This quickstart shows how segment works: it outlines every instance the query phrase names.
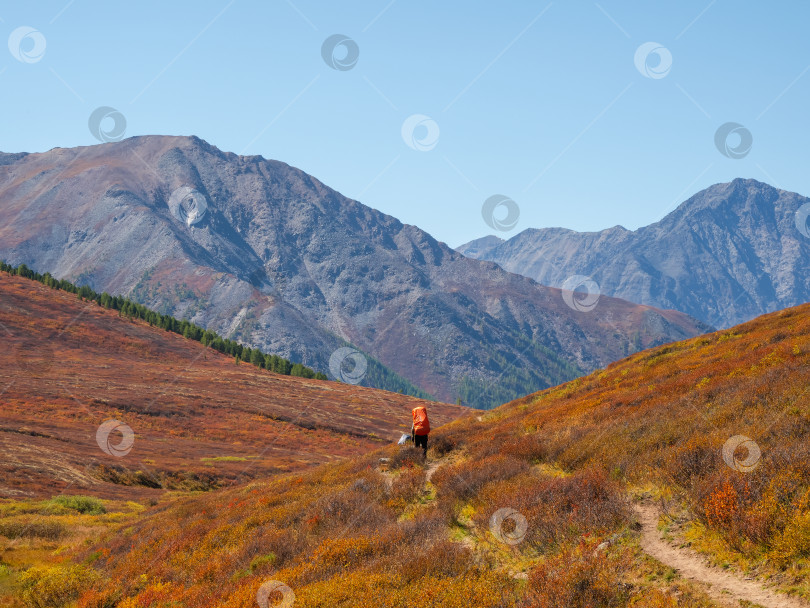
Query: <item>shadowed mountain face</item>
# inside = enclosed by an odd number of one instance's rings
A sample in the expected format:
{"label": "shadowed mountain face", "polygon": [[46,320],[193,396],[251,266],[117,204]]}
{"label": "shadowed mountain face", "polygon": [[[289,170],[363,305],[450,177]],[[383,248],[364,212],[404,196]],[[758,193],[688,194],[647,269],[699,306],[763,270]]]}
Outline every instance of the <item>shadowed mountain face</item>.
{"label": "shadowed mountain face", "polygon": [[810,233],[806,222],[809,199],[753,180],[737,179],[730,183],[717,184],[693,196],[659,222],[635,231],[629,231],[619,226],[593,233],[581,233],[560,228],[528,229],[506,241],[489,236],[463,245],[457,250],[472,258],[494,261],[507,270],[532,278],[543,284],[561,286],[570,275],[587,275],[595,280],[605,294],[652,306],[677,309],[715,326],[731,326],[764,313],[807,302],[810,298]]}
{"label": "shadowed mountain face", "polygon": [[391,377],[371,372],[375,360],[439,399],[487,407],[570,378],[648,346],[696,335],[708,328],[686,315],[603,297],[591,312],[578,312],[564,302],[561,291],[505,271],[495,264],[466,258],[424,232],[341,195],[305,173],[280,162],[225,153],[196,138],[151,136],[91,147],[52,150],[44,154],[0,155],[0,258],[115,294],[124,294],[162,312],[189,319],[218,333],[327,372],[333,351],[348,342],[372,357],[363,383],[386,387]]}

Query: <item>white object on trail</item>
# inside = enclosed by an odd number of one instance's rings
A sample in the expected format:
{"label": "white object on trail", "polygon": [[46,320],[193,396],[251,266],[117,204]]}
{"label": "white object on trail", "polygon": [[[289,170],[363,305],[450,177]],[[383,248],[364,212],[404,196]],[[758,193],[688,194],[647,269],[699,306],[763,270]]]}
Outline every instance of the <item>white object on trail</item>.
{"label": "white object on trail", "polygon": [[410,435],[405,433],[404,432],[398,442],[398,445],[405,445],[410,439]]}

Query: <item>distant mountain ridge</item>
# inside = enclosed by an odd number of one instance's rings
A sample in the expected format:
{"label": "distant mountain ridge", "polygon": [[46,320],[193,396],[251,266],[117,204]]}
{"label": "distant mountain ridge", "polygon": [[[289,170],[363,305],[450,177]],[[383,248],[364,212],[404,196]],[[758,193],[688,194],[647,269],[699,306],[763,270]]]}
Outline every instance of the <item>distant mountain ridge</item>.
{"label": "distant mountain ridge", "polygon": [[729,326],[749,320],[761,314],[807,302],[810,298],[810,240],[797,226],[796,214],[810,199],[751,179],[736,179],[729,183],[717,184],[694,195],[660,221],[634,231],[618,226],[597,232],[580,232],[559,228],[528,229],[505,241],[489,235],[456,248],[469,257],[495,262],[505,269],[534,279],[546,285],[559,286],[571,275],[590,275],[599,285],[602,293],[639,303],[681,311],[712,325]]}
{"label": "distant mountain ridge", "polygon": [[592,312],[577,312],[566,305],[559,290],[507,272],[495,264],[468,259],[418,229],[343,196],[302,171],[281,162],[226,153],[195,137],[145,136],[110,144],[0,157],[0,258],[110,293],[126,295],[155,310],[189,320],[222,335],[325,372],[335,351],[348,345],[369,355],[369,369],[361,383],[377,383],[371,365],[374,359],[438,399],[485,407],[558,383],[608,363],[638,349],[693,336],[709,328],[686,315],[604,297]]}

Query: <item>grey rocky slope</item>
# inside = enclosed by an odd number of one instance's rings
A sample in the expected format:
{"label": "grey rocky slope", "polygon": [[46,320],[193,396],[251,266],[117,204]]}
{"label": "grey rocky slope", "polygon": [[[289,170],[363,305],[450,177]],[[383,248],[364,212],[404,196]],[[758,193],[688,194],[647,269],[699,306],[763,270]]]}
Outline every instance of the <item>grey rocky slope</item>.
{"label": "grey rocky slope", "polygon": [[810,199],[751,179],[737,179],[729,183],[717,184],[696,194],[659,222],[633,231],[618,226],[598,232],[583,233],[560,228],[528,229],[505,241],[491,236],[460,246],[457,250],[473,258],[494,261],[507,270],[532,278],[543,284],[559,286],[571,275],[591,276],[598,284],[602,293],[648,305],[679,310],[714,326],[727,327],[749,320],[761,314],[810,301],[810,243],[803,209],[797,225],[797,213]]}
{"label": "grey rocky slope", "polygon": [[[0,157],[0,258],[116,294],[124,294],[161,311],[187,318],[225,335],[325,372],[335,349],[349,342],[404,378],[439,399],[489,406],[564,380],[607,363],[639,348],[696,335],[708,327],[683,314],[604,297],[590,313],[577,312],[565,304],[560,291],[503,270],[495,264],[466,258],[423,231],[345,197],[305,173],[281,162],[225,153],[195,137],[148,136],[95,146]],[[384,371],[372,366],[362,383],[396,389]],[[191,199],[208,202],[196,223]]]}

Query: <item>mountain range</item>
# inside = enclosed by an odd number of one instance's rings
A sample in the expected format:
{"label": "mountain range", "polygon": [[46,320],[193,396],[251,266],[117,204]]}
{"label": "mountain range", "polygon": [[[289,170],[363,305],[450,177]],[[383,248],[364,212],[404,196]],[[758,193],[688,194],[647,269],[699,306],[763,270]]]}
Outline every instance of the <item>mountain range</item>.
{"label": "mountain range", "polygon": [[340,377],[333,355],[341,348],[360,350],[368,368],[347,374],[349,381],[486,408],[581,375],[637,350],[706,332],[708,326],[682,313],[604,296],[586,313],[565,300],[563,291],[506,271],[495,263],[469,259],[417,228],[339,194],[304,172],[278,161],[223,152],[196,137],[144,136],[95,146],[0,155],[0,259],[116,295],[124,295],[159,312],[186,319],[229,338]]}
{"label": "mountain range", "polygon": [[682,311],[713,326],[728,327],[766,313],[807,302],[810,298],[810,232],[807,225],[810,199],[751,179],[736,179],[729,183],[716,184],[694,195],[660,221],[633,231],[617,226],[596,232],[581,232],[560,228],[527,229],[507,240],[491,235],[456,248],[467,257],[495,262],[505,269],[532,278],[545,285],[562,286],[572,276],[587,276],[597,283],[601,293],[643,304]]}

